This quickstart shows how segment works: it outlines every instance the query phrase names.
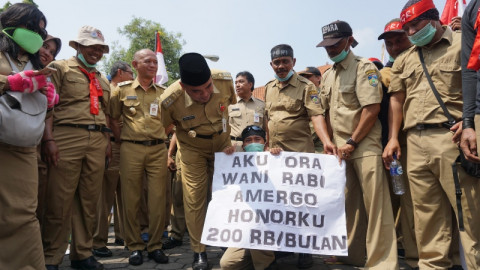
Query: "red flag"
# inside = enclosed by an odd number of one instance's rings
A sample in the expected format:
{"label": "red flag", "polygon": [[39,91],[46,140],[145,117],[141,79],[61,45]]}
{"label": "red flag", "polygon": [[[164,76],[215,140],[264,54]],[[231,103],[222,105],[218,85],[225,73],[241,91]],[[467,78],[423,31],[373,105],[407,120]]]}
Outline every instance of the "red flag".
{"label": "red flag", "polygon": [[459,16],[463,16],[463,14],[466,4],[466,0],[447,0],[443,11],[440,20],[443,25],[447,25],[451,22],[452,18]]}
{"label": "red flag", "polygon": [[157,30],[156,35],[156,48],[155,50],[158,64],[158,68],[154,81],[158,84],[163,84],[167,82],[168,80],[168,75],[166,69],[163,53],[161,43],[159,32]]}

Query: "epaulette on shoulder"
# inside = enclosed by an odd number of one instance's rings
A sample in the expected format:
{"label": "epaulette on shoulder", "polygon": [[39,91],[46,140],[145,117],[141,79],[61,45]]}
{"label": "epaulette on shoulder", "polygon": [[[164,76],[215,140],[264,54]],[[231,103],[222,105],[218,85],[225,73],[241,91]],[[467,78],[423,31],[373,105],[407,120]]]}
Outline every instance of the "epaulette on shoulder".
{"label": "epaulette on shoulder", "polygon": [[161,88],[165,90],[167,87],[165,85],[161,84],[155,83],[155,86]]}
{"label": "epaulette on shoulder", "polygon": [[133,81],[131,80],[127,80],[129,81],[124,81],[117,84],[118,88],[119,87],[131,84]]}
{"label": "epaulette on shoulder", "polygon": [[264,85],[266,86],[274,82],[276,80],[274,79],[273,79],[269,81]]}
{"label": "epaulette on shoulder", "polygon": [[297,76],[297,77],[299,81],[304,83],[307,84],[310,82],[311,84],[311,81],[302,76],[298,75],[300,76]]}
{"label": "epaulette on shoulder", "polygon": [[232,80],[232,77],[230,73],[225,71],[212,70],[212,79],[221,80]]}
{"label": "epaulette on shoulder", "polygon": [[[182,94],[184,90],[183,90],[178,82],[169,87],[162,95],[161,97],[162,101],[162,106],[165,108],[169,108]],[[178,87],[172,87],[176,85],[177,83],[178,85]]]}

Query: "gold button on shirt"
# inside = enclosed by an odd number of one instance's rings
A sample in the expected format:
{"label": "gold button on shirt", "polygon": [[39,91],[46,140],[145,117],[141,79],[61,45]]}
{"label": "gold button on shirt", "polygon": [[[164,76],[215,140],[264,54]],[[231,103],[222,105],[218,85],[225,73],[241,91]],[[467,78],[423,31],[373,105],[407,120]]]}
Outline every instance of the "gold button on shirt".
{"label": "gold button on shirt", "polygon": [[[54,125],[63,124],[93,124],[106,126],[106,119],[105,115],[107,110],[107,106],[110,98],[110,89],[108,80],[97,71],[97,78],[103,90],[103,98],[98,97],[100,101],[99,115],[90,114],[90,94],[89,81],[86,75],[80,71],[79,66],[80,66],[75,57],[65,60],[53,61],[49,66],[58,70],[52,74],[51,79],[59,96],[59,102],[54,109]],[[86,70],[90,72],[92,70]]]}
{"label": "gold button on shirt", "polygon": [[[242,131],[248,126],[252,125],[256,125],[261,127],[265,129],[264,124],[265,108],[265,104],[263,101],[252,96],[249,100],[246,101],[240,98],[237,98],[237,104],[231,105],[228,107],[229,113],[229,121],[231,129],[231,136],[237,137],[241,137]],[[258,117],[257,119],[255,116],[256,114]]]}
{"label": "gold button on shirt", "polygon": [[[324,109],[329,111],[328,115],[333,131],[333,142],[339,147],[343,146],[353,133],[358,126],[363,108],[368,105],[381,103],[383,94],[380,80],[381,76],[374,64],[366,59],[356,56],[350,51],[345,60],[335,65],[329,70],[325,74],[322,80],[322,88],[321,93],[322,105]],[[352,154],[351,158],[374,155],[378,155],[382,153],[381,139],[381,126],[380,122],[377,118],[374,126],[366,137],[360,142],[358,147]]]}
{"label": "gold button on shirt", "polygon": [[313,83],[295,73],[283,89],[278,80],[273,80],[266,84],[265,88],[266,96],[266,111],[268,118],[269,140],[271,147],[279,147],[286,151],[305,152],[313,153],[315,151],[309,125],[311,116],[319,115],[323,113],[318,94],[318,91]]}
{"label": "gold button on shirt", "polygon": [[[162,120],[161,102],[160,98],[164,91],[162,87],[153,83],[145,90],[142,87],[136,78],[134,81],[120,83],[113,92],[110,104],[110,115],[115,119],[123,118],[123,125],[121,133],[121,140],[127,140],[144,141],[158,139],[166,139],[165,131]],[[151,115],[151,108],[152,104],[156,104],[157,108],[157,115]]]}
{"label": "gold button on shirt", "polygon": [[[400,55],[394,62],[391,72],[391,80],[389,88],[389,93],[401,91],[407,92],[403,109],[404,125],[404,131],[414,127],[418,124],[437,124],[448,121],[436,98],[425,76],[417,51],[420,47],[413,46]],[[446,26],[445,31],[440,40],[429,48],[423,47],[422,49],[426,66],[427,66],[433,82],[442,99],[450,113],[456,120],[461,119],[462,111],[461,64],[460,60],[461,42],[461,33],[452,31]]]}

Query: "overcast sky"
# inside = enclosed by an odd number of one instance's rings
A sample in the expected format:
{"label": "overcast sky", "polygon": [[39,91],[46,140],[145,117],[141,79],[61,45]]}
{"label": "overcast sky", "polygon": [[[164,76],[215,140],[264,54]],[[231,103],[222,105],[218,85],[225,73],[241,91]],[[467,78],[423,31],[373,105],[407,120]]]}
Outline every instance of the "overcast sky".
{"label": "overcast sky", "polygon": [[[185,44],[182,52],[198,52],[204,54],[217,54],[221,59],[216,63],[209,62],[210,67],[229,71],[233,75],[244,70],[250,71],[256,79],[256,86],[264,85],[274,76],[270,64],[270,49],[277,44],[286,43],[293,47],[296,59],[295,70],[299,71],[308,66],[317,66],[326,64],[329,60],[325,50],[316,46],[322,39],[321,27],[337,19],[347,21],[352,27],[354,36],[360,44],[352,51],[359,56],[381,58],[382,42],[377,40],[378,35],[382,33],[386,23],[400,14],[406,0],[300,0],[296,1],[280,0],[139,0],[132,1],[118,0],[84,0],[80,1],[64,0],[60,1],[44,0],[35,0],[46,17],[48,22],[47,29],[49,33],[62,39],[63,47],[57,59],[69,58],[76,52],[68,45],[68,41],[76,38],[79,28],[84,25],[90,25],[99,28],[103,33],[109,45],[117,39],[123,47],[128,47],[128,42],[119,35],[117,29],[129,23],[134,15],[160,23],[169,32],[182,33]],[[433,0],[441,14],[447,0]]]}

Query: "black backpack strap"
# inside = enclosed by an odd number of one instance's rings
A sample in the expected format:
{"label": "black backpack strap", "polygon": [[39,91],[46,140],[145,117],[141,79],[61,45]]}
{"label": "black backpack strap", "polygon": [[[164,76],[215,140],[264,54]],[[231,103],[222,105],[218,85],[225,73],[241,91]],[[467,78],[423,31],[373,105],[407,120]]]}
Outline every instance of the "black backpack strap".
{"label": "black backpack strap", "polygon": [[459,180],[457,166],[458,162],[460,162],[460,155],[454,162],[452,165],[453,176],[454,180],[455,190],[457,209],[458,215],[458,223],[459,231],[464,231],[463,213],[462,208],[461,202],[462,190],[461,191]]}

